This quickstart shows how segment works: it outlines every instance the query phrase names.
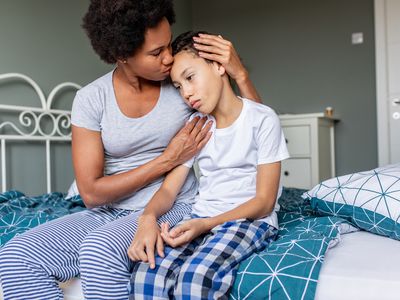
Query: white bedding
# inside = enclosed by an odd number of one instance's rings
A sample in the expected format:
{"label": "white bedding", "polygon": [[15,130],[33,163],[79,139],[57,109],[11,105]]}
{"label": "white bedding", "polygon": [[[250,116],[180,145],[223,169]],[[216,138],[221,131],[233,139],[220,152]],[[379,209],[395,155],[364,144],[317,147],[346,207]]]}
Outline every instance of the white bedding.
{"label": "white bedding", "polygon": [[[400,275],[400,241],[398,241],[366,232],[362,231],[343,235],[341,242],[327,252],[324,263],[321,269],[315,300],[375,300],[377,299],[382,300],[399,299]],[[65,300],[83,300],[79,279],[75,279],[61,285],[65,292]],[[2,298],[0,289],[0,300]]]}
{"label": "white bedding", "polygon": [[376,235],[363,231],[342,235],[342,240],[333,248],[328,251],[321,269],[315,299],[318,300],[377,300],[400,299],[399,293],[400,281],[400,241],[398,241],[381,236]]}

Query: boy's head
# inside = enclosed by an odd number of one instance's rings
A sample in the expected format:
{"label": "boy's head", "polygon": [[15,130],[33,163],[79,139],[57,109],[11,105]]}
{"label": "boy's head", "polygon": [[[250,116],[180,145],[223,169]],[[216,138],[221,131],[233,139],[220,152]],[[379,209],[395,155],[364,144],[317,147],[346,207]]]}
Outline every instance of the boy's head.
{"label": "boy's head", "polygon": [[174,62],[170,74],[173,84],[180,92],[185,101],[188,105],[201,112],[207,114],[213,112],[223,94],[223,90],[229,86],[230,89],[229,80],[224,68],[218,62],[207,60],[199,56],[198,50],[194,46],[193,37],[198,36],[199,33],[206,33],[189,31],[178,36],[172,43],[172,52],[174,56]]}

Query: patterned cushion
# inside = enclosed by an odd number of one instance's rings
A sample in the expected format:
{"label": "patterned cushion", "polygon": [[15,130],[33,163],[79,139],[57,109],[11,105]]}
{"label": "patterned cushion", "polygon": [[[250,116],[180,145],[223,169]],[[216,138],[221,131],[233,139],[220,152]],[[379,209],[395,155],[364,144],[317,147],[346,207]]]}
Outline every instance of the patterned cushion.
{"label": "patterned cushion", "polygon": [[309,191],[303,194],[303,198],[310,199],[312,208],[319,213],[323,215],[330,215],[345,218],[360,228],[370,232],[400,240],[400,164],[395,164],[363,172],[355,173],[333,178],[322,182]]}

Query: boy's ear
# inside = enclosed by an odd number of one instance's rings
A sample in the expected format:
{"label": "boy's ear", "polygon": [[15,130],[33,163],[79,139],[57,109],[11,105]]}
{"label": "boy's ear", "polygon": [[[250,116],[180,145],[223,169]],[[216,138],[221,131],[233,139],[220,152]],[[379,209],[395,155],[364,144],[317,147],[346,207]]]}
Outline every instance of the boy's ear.
{"label": "boy's ear", "polygon": [[219,63],[214,61],[213,63],[215,68],[216,68],[217,71],[221,76],[225,74],[226,72],[225,68],[220,64]]}

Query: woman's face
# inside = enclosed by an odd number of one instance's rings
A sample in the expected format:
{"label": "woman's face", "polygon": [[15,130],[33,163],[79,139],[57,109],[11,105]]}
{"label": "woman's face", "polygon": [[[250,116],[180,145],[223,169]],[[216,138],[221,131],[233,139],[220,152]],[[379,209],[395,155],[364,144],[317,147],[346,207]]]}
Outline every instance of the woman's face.
{"label": "woman's face", "polygon": [[159,81],[163,80],[169,76],[170,71],[173,61],[171,49],[171,43],[172,37],[170,25],[166,18],[163,18],[156,27],[147,29],[145,36],[144,44],[137,50],[135,54],[127,59],[127,65],[132,73],[136,76],[153,81]]}

